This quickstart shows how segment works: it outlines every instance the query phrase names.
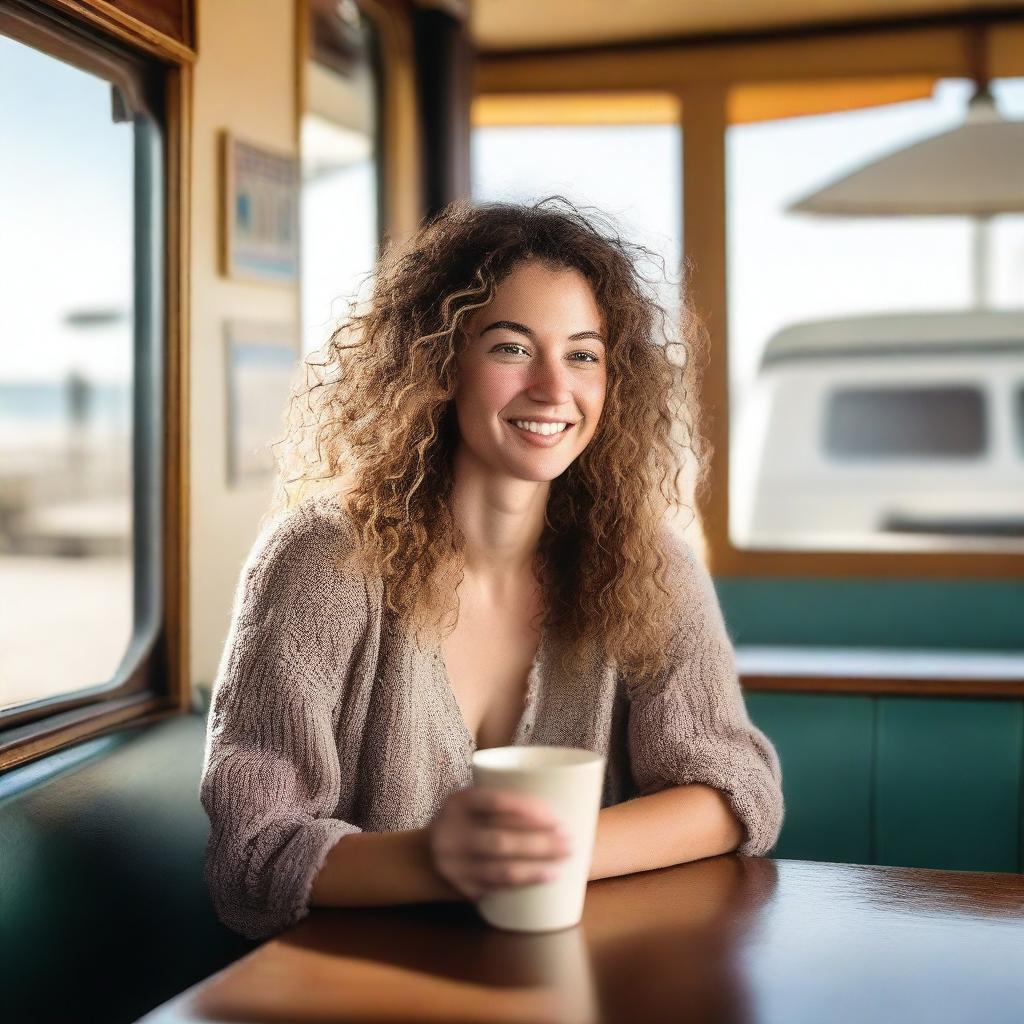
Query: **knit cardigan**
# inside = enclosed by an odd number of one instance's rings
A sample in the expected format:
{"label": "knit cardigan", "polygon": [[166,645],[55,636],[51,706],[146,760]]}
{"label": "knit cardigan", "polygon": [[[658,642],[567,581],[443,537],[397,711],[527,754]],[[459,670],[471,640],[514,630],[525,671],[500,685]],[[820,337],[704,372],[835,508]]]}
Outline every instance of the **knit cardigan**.
{"label": "knit cardigan", "polygon": [[[461,714],[438,647],[425,650],[383,605],[382,581],[336,564],[336,545],[357,543],[358,533],[334,497],[322,494],[306,500],[265,527],[255,541],[237,584],[230,626],[213,687],[200,795],[211,824],[204,873],[217,914],[228,927],[250,938],[266,937],[306,916],[314,880],[332,846],[355,832],[405,830],[428,826],[453,790],[472,785],[471,756],[477,745]],[[780,761],[768,738],[749,720],[717,598],[706,570],[683,541],[666,531],[670,579],[679,590],[681,614],[668,641],[670,669],[627,689],[613,667],[596,657],[564,678],[550,658],[552,640],[544,632],[528,676],[524,710],[511,743],[579,747],[607,756],[601,807],[677,785],[701,782],[722,792],[745,830],[738,853],[763,856],[776,843],[783,816]]]}

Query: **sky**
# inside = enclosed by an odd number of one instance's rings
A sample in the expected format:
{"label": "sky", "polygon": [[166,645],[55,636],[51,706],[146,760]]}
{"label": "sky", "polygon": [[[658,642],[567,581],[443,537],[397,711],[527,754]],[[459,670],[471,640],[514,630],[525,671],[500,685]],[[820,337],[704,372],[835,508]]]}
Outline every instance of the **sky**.
{"label": "sky", "polygon": [[[127,379],[131,366],[132,245],[133,131],[130,123],[111,123],[111,86],[92,76],[0,35],[0,249],[0,380],[59,380],[75,365],[96,380],[113,382]],[[99,309],[120,311],[124,317],[118,325],[71,329],[63,324],[68,312]]]}

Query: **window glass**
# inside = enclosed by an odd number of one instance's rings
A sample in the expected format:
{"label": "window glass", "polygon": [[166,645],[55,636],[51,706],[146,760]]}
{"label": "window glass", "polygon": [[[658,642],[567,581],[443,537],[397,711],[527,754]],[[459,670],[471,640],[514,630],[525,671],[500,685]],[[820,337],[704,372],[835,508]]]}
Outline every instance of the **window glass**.
{"label": "window glass", "polygon": [[[994,107],[969,103],[975,90],[968,80],[889,79],[787,84],[784,96],[777,86],[744,85],[732,91],[727,136],[727,241],[730,422],[730,536],[739,547],[862,550],[1015,548],[1024,543],[1019,511],[1024,505],[1024,468],[1014,456],[1010,384],[1024,375],[1024,215],[1024,177],[1014,159],[1024,127],[1024,78],[992,82]],[[896,521],[943,524],[932,532],[893,530]]]}
{"label": "window glass", "polygon": [[825,449],[829,455],[839,459],[848,458],[958,457],[984,455],[986,444],[985,409],[982,392],[974,388],[849,388],[838,389],[830,395],[825,420]]}
{"label": "window glass", "polygon": [[303,350],[308,353],[322,346],[338,318],[346,313],[347,303],[374,268],[379,236],[379,164],[377,83],[378,79],[378,45],[373,25],[353,1],[311,5],[309,60],[304,68],[306,107],[302,117],[301,138],[302,187],[301,202],[302,268],[301,290]]}
{"label": "window glass", "polygon": [[0,709],[107,683],[115,677],[133,634],[132,412],[134,291],[135,129],[111,83],[0,35],[0,137],[4,140],[0,171],[0,280],[4,284],[0,315],[0,617]]}
{"label": "window glass", "polygon": [[1016,391],[1015,402],[1015,410],[1014,423],[1018,441],[1018,451],[1021,457],[1024,458],[1024,385]]}

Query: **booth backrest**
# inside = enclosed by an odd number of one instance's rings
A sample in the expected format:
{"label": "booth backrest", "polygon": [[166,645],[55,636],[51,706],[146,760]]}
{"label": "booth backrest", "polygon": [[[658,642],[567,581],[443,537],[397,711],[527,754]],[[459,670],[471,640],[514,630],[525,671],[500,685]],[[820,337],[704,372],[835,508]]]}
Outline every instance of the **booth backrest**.
{"label": "booth backrest", "polygon": [[156,725],[131,729],[83,743],[0,776],[0,943],[2,1016],[11,1022],[134,1021],[149,1009],[242,955],[255,945],[227,930],[215,917],[201,873],[208,823],[198,797],[206,725],[202,715],[185,714]]}

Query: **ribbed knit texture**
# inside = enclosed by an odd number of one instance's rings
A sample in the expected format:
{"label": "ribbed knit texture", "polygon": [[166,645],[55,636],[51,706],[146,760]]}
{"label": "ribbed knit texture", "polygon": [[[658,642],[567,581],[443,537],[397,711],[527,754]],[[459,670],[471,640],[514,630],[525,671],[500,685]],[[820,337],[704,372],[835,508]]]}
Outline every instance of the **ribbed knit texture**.
{"label": "ribbed knit texture", "polygon": [[[200,796],[212,826],[206,854],[206,879],[218,914],[227,926],[251,938],[265,937],[306,916],[312,884],[331,846],[354,832],[403,830],[427,826],[453,789],[471,785],[474,738],[465,725],[437,648],[425,651],[393,616],[383,613],[382,582],[336,566],[331,551],[358,540],[354,527],[332,497],[320,494],[271,523],[258,537],[244,565],[235,595],[231,623],[214,686]],[[780,763],[770,742],[748,717],[734,667],[733,654],[711,580],[688,546],[669,533],[672,583],[679,588],[683,612],[669,643],[670,669],[627,692],[614,669],[595,660],[562,679],[549,655],[552,640],[543,634],[528,680],[526,705],[511,742],[585,747],[608,757],[601,807],[678,784],[705,783],[723,792],[746,831],[738,853],[763,856],[776,843],[783,817]]]}

